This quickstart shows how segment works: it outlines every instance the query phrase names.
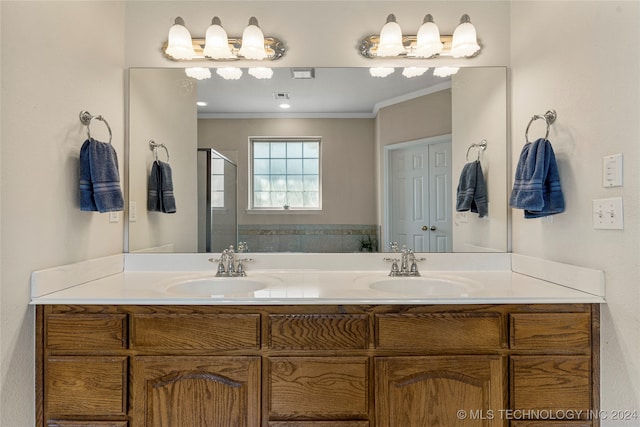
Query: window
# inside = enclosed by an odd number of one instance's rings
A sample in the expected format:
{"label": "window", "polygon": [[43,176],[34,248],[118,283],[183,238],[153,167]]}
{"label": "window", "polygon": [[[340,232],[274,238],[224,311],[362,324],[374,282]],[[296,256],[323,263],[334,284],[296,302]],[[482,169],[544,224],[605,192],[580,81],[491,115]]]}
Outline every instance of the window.
{"label": "window", "polygon": [[250,205],[252,209],[306,209],[317,210],[321,209],[320,175],[320,138],[252,138],[250,142],[251,156],[251,177],[252,188],[250,194]]}

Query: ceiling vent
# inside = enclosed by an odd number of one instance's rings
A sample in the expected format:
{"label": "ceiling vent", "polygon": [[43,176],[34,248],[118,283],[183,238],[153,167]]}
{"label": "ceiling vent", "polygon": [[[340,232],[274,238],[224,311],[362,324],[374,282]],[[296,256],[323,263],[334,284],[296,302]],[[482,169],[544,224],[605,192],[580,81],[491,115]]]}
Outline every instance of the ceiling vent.
{"label": "ceiling vent", "polygon": [[297,79],[314,79],[315,77],[315,69],[313,68],[291,68],[292,78]]}
{"label": "ceiling vent", "polygon": [[289,100],[290,98],[290,93],[286,92],[274,92],[273,95],[274,99],[277,100]]}

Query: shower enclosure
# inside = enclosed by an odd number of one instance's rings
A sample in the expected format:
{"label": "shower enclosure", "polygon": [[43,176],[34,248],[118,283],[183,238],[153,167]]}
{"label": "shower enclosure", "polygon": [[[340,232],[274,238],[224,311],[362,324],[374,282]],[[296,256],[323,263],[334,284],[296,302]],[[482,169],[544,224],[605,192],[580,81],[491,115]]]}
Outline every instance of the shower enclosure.
{"label": "shower enclosure", "polygon": [[197,157],[198,177],[198,252],[219,252],[231,245],[237,246],[237,165],[223,155],[210,148],[198,149]]}

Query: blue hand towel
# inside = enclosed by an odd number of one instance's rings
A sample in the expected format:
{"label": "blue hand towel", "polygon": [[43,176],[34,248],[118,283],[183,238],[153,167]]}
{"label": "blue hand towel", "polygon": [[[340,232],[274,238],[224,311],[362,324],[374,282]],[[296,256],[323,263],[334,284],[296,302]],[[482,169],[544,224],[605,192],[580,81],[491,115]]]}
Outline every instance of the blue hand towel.
{"label": "blue hand towel", "polygon": [[148,185],[148,200],[147,207],[149,211],[162,212],[162,202],[160,196],[161,181],[161,177],[160,168],[156,160],[152,165],[151,171],[149,176]]}
{"label": "blue hand towel", "polygon": [[176,213],[176,204],[174,195],[173,190],[172,171],[170,165],[164,162],[158,161],[160,165],[161,177],[161,187],[162,211],[165,213]]}
{"label": "blue hand towel", "polygon": [[554,153],[550,142],[543,137],[531,143],[526,144],[523,149],[516,170],[514,184],[510,199],[510,206],[524,210],[524,218],[535,218],[547,216],[563,212],[565,208],[563,194],[561,188],[558,169]]}
{"label": "blue hand towel", "polygon": [[80,152],[80,206],[82,211],[91,211],[108,212],[124,210],[124,200],[120,185],[117,155],[112,145],[89,138],[83,145]]}
{"label": "blue hand towel", "polygon": [[480,218],[486,216],[488,212],[487,190],[483,172],[480,162],[477,160],[473,162],[465,164],[461,173],[457,190],[456,212],[468,211],[478,213]]}
{"label": "blue hand towel", "polygon": [[149,177],[148,190],[148,210],[166,213],[176,213],[176,205],[173,191],[172,172],[170,164],[157,160],[153,164]]}

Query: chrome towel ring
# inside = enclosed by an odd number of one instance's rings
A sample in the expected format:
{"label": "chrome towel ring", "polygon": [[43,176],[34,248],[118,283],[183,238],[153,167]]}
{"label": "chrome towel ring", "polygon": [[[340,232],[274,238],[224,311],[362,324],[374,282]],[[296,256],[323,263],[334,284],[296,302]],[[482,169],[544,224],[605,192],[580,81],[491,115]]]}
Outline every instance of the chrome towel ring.
{"label": "chrome towel ring", "polygon": [[529,122],[526,128],[525,133],[525,140],[527,144],[531,142],[528,137],[528,133],[531,125],[534,121],[540,119],[545,120],[546,124],[546,130],[545,139],[547,139],[549,135],[550,125],[555,122],[557,118],[557,114],[555,110],[549,110],[543,115],[534,115]]}
{"label": "chrome towel ring", "polygon": [[154,155],[156,162],[158,159],[158,151],[157,153],[158,148],[162,148],[165,150],[167,158],[167,163],[169,163],[170,159],[168,148],[163,144],[156,143],[155,141],[151,140],[149,142],[150,151],[151,149],[154,153]]}
{"label": "chrome towel ring", "polygon": [[480,158],[480,153],[481,151],[485,151],[487,146],[487,141],[488,140],[484,139],[479,143],[475,143],[470,145],[466,153],[466,159],[467,163],[469,161],[468,156],[471,149],[472,148],[477,148],[477,160],[481,159]]}
{"label": "chrome towel ring", "polygon": [[112,132],[110,127],[108,123],[104,117],[100,115],[96,116],[91,115],[88,111],[84,110],[79,113],[79,118],[82,124],[87,127],[87,134],[89,139],[91,139],[90,128],[90,124],[92,119],[96,119],[102,121],[106,126],[108,130],[109,136],[109,144],[111,144],[112,138]]}

